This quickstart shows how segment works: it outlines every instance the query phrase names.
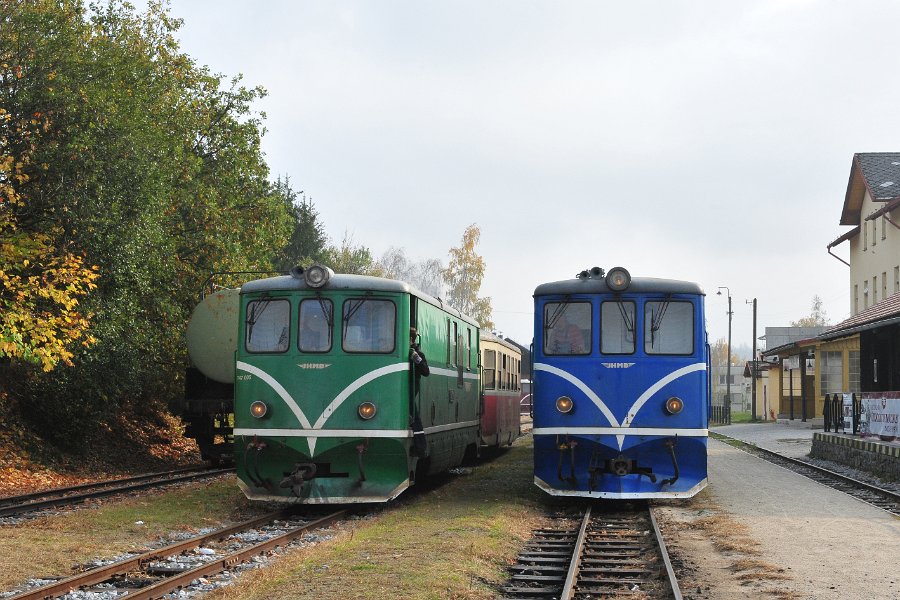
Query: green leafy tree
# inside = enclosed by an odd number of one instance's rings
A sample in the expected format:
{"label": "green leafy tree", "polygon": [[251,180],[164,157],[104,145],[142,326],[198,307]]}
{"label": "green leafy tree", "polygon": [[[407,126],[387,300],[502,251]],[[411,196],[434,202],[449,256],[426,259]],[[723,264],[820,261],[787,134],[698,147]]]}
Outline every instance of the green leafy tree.
{"label": "green leafy tree", "polygon": [[0,104],[12,123],[36,122],[37,135],[25,136],[9,129],[4,154],[28,157],[17,177],[7,181],[15,195],[28,201],[16,215],[16,229],[40,235],[58,253],[76,249],[86,265],[97,266],[96,288],[80,302],[79,315],[93,315],[89,332],[96,343],[72,350],[72,367],[41,374],[21,365],[8,391],[29,405],[29,415],[47,432],[76,442],[83,425],[127,409],[140,410],[162,406],[168,396],[180,393],[184,353],[182,332],[200,285],[212,271],[270,269],[278,249],[288,244],[292,219],[279,192],[271,185],[261,149],[262,117],[250,107],[264,95],[264,89],[242,87],[239,77],[226,82],[181,52],[175,37],[181,22],[171,17],[164,3],[152,1],[142,14],[124,1],[114,0],[86,9],[82,0],[23,0],[2,5],[0,16]]}
{"label": "green leafy tree", "polygon": [[345,232],[340,246],[329,245],[323,253],[322,262],[331,268],[335,273],[354,274],[376,276],[383,276],[384,272],[379,264],[374,259],[368,247],[355,244],[353,238],[349,233]]}
{"label": "green leafy tree", "polygon": [[811,304],[811,313],[807,316],[790,323],[792,327],[811,327],[826,326],[830,324],[827,314],[824,308],[824,303],[818,295],[814,295]]}
{"label": "green leafy tree", "polygon": [[443,270],[443,277],[448,289],[448,302],[463,313],[471,316],[477,320],[482,328],[490,330],[494,327],[491,316],[492,310],[490,297],[481,298],[478,296],[485,272],[485,263],[483,259],[476,251],[480,238],[481,232],[477,224],[472,224],[466,228],[463,234],[460,246],[449,249],[450,258],[447,268]]}
{"label": "green leafy tree", "polygon": [[274,187],[275,192],[282,200],[292,216],[293,224],[293,230],[290,240],[277,259],[275,266],[277,270],[286,271],[297,265],[307,266],[315,262],[321,261],[327,246],[328,238],[311,199],[307,200],[303,192],[295,192],[291,187],[289,178],[283,179],[279,178]]}

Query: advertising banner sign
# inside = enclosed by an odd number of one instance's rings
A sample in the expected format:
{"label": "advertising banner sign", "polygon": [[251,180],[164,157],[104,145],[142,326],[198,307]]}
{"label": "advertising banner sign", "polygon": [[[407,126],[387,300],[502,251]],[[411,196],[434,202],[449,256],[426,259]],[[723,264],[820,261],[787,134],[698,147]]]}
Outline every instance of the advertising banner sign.
{"label": "advertising banner sign", "polygon": [[898,437],[898,422],[900,422],[900,399],[896,399],[881,397],[863,398],[862,403],[862,411],[866,417],[861,419],[860,428],[860,434],[877,435],[886,440],[891,440]]}

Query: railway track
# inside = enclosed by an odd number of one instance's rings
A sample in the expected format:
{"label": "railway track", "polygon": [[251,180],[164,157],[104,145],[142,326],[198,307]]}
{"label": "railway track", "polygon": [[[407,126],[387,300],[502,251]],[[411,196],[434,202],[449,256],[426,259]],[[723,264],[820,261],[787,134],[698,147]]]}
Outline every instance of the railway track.
{"label": "railway track", "polygon": [[556,599],[560,600],[633,597],[644,599],[670,599],[681,600],[682,596],[661,534],[651,508],[645,504],[638,507],[611,511],[588,505],[580,519],[564,518],[558,520],[558,526],[536,531],[510,570],[511,579],[502,589],[502,599]]}
{"label": "railway track", "polygon": [[67,487],[57,488],[26,494],[0,498],[0,517],[11,517],[45,509],[77,504],[91,499],[167,485],[212,477],[234,471],[234,468],[212,469],[205,467],[192,467],[183,469],[116,479]]}
{"label": "railway track", "polygon": [[773,451],[718,433],[711,432],[710,437],[717,439],[753,455],[790,470],[845,493],[895,515],[900,516],[900,494],[872,485],[798,459],[785,456]]}
{"label": "railway track", "polygon": [[[310,520],[302,521],[290,516],[290,509],[275,512],[206,534],[201,535],[144,553],[135,555],[104,566],[96,567],[79,574],[9,596],[6,600],[34,600],[59,597],[75,590],[102,592],[131,600],[161,598],[199,579],[221,573],[273,548],[287,544],[314,529],[325,526],[347,514],[348,510],[341,510]],[[193,562],[189,563],[177,559],[193,552]],[[253,530],[262,531],[249,537],[241,535]]]}

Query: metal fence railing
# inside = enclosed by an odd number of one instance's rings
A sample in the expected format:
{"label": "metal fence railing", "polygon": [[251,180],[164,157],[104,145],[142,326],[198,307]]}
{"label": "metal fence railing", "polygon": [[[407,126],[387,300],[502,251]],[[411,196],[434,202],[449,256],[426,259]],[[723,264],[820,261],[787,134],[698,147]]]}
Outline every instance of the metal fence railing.
{"label": "metal fence railing", "polygon": [[719,424],[731,424],[731,407],[729,403],[725,405],[712,405],[710,408],[710,421]]}

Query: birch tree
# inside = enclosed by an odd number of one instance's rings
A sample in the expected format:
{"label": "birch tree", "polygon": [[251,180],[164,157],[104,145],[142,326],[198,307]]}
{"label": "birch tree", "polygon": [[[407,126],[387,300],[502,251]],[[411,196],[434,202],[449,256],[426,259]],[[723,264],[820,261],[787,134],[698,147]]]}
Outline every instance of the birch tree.
{"label": "birch tree", "polygon": [[491,297],[478,297],[485,272],[485,261],[476,251],[481,233],[477,224],[472,224],[464,231],[460,246],[449,249],[450,260],[447,268],[443,270],[443,277],[448,289],[448,303],[463,313],[476,319],[483,329],[493,329]]}

